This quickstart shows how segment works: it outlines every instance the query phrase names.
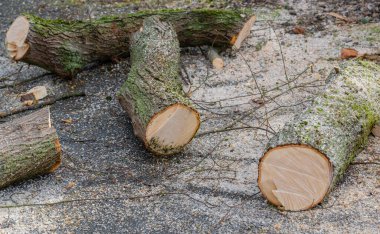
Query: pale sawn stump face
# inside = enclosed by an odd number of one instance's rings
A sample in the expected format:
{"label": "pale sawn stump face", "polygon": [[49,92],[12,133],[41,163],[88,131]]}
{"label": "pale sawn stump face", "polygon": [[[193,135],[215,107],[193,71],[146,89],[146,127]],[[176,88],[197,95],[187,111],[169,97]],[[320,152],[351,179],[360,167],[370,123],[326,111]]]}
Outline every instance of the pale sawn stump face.
{"label": "pale sawn stump face", "polygon": [[288,145],[269,150],[261,160],[260,164],[259,185],[262,192],[267,199],[273,204],[277,206],[291,207],[294,210],[304,210],[312,207],[321,202],[327,192],[332,180],[332,167],[327,157],[311,147],[304,145]]}
{"label": "pale sawn stump face", "polygon": [[198,129],[200,124],[199,115],[194,114],[194,109],[188,107],[184,105],[178,104],[174,104],[154,116],[150,121],[147,127],[146,132],[146,141],[149,142],[153,141],[160,142],[160,144],[165,145],[169,147],[172,146],[183,147],[191,141]]}

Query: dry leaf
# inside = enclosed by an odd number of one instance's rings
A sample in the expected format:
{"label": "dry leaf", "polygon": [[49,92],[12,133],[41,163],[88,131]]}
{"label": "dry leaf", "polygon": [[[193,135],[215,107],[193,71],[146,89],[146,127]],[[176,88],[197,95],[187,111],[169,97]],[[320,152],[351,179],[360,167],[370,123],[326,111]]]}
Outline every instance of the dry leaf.
{"label": "dry leaf", "polygon": [[343,59],[354,58],[358,56],[358,51],[354,49],[348,48],[343,48],[341,51],[341,58]]}
{"label": "dry leaf", "polygon": [[293,32],[296,34],[305,34],[305,29],[304,28],[299,26],[295,26],[293,29]]}
{"label": "dry leaf", "polygon": [[352,22],[352,20],[340,14],[333,12],[328,12],[330,13],[326,13],[326,14],[334,17],[338,19],[342,20],[346,22]]}
{"label": "dry leaf", "polygon": [[64,122],[66,124],[72,124],[73,122],[74,121],[70,118],[68,119],[63,119],[62,122]]}

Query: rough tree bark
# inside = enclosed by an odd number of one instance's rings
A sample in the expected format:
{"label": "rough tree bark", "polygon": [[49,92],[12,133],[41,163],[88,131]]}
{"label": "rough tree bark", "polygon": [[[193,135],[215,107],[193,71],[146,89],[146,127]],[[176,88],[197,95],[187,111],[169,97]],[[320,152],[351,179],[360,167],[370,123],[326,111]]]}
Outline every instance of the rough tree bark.
{"label": "rough tree bark", "polygon": [[31,114],[11,121],[4,124],[0,125],[0,189],[16,182],[54,171],[61,164],[61,147],[54,127],[51,126],[50,117],[50,112],[47,107]]}
{"label": "rough tree bark", "polygon": [[140,31],[134,34],[131,41],[131,60],[132,66],[127,80],[118,93],[118,98],[121,104],[131,118],[136,136],[140,138],[148,149],[155,154],[160,155],[167,155],[178,153],[195,135],[200,125],[200,121],[198,112],[192,108],[188,99],[185,95],[183,91],[179,75],[180,67],[180,52],[179,43],[177,39],[176,33],[170,23],[163,22],[155,15],[144,20],[144,24]]}
{"label": "rough tree bark", "polygon": [[252,25],[255,20],[251,10],[247,9],[231,10],[201,9],[194,10],[163,10],[143,11],[124,15],[103,17],[97,20],[87,21],[75,21],[49,20],[30,15],[24,15],[17,18],[8,30],[6,40],[9,56],[14,60],[36,65],[56,73],[61,76],[72,76],[90,64],[100,61],[109,60],[128,55],[130,42],[130,35],[140,28],[144,19],[153,15],[158,15],[164,21],[172,23],[178,35],[180,45],[185,47],[190,46],[209,45],[224,48],[233,46],[239,48],[244,39],[248,36]]}
{"label": "rough tree bark", "polygon": [[329,78],[330,81],[323,93],[316,97],[312,105],[283,128],[270,142],[266,151],[259,164],[258,184],[263,195],[273,204],[285,210],[305,210],[313,207],[320,203],[342,177],[355,156],[361,151],[367,140],[373,126],[380,118],[380,66],[368,61],[355,60],[342,63],[338,74],[332,73]]}

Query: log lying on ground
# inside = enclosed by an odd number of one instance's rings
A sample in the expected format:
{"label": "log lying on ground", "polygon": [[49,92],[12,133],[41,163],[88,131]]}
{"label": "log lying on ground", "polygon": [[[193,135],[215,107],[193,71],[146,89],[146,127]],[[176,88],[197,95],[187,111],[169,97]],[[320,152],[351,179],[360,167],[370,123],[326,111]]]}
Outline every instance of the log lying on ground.
{"label": "log lying on ground", "polygon": [[57,169],[61,162],[61,148],[55,128],[51,126],[50,115],[49,108],[45,108],[31,114],[0,125],[0,188],[2,188],[19,181],[35,177],[35,176],[49,173]]}
{"label": "log lying on ground", "polygon": [[222,69],[224,66],[224,61],[223,59],[214,48],[210,48],[208,51],[207,56],[215,69]]}
{"label": "log lying on ground", "polygon": [[311,106],[284,127],[270,142],[264,155],[260,160],[259,167],[258,184],[262,193],[269,202],[285,210],[307,210],[319,204],[328,193],[343,176],[348,166],[366,143],[373,126],[380,118],[380,66],[368,61],[349,61],[342,64],[339,73],[330,75],[331,80],[323,93],[316,98]]}
{"label": "log lying on ground", "polygon": [[121,104],[131,118],[133,124],[135,135],[139,137],[150,151],[158,155],[167,155],[178,153],[195,136],[200,124],[200,118],[198,112],[192,108],[182,89],[181,80],[179,76],[180,66],[180,49],[176,34],[170,23],[162,22],[155,15],[144,20],[144,24],[140,31],[133,36],[131,42],[131,60],[132,66],[127,80],[118,93],[118,98]]}
{"label": "log lying on ground", "polygon": [[49,20],[30,15],[19,16],[10,27],[6,35],[6,45],[10,57],[14,60],[36,65],[56,73],[61,76],[72,76],[89,65],[99,61],[109,60],[127,55],[129,51],[130,35],[140,28],[144,19],[153,15],[158,15],[164,21],[172,23],[177,33],[181,46],[185,47],[190,46],[211,45],[222,48],[231,47],[239,48],[244,40],[249,34],[252,25],[256,18],[252,15],[252,11],[248,9],[230,10],[203,9],[189,10],[163,10],[143,11],[135,13],[117,16],[109,16],[90,21],[75,21]]}

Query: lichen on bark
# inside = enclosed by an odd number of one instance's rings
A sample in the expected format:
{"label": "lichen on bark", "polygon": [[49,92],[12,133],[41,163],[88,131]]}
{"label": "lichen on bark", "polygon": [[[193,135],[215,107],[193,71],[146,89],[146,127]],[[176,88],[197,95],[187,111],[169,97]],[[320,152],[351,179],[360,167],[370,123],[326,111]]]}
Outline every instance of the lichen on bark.
{"label": "lichen on bark", "polygon": [[156,154],[166,155],[176,153],[182,150],[182,146],[163,146],[157,139],[153,138],[149,141],[146,137],[146,129],[152,118],[174,105],[181,105],[191,107],[191,103],[184,93],[179,73],[180,69],[180,48],[176,33],[172,24],[161,21],[158,16],[152,16],[144,20],[144,24],[140,31],[136,32],[131,39],[131,67],[128,78],[119,91],[117,95],[120,102],[132,120],[135,134],[144,142],[147,148]]}
{"label": "lichen on bark", "polygon": [[215,9],[196,9],[192,10],[172,9],[165,9],[161,10],[152,10],[144,11],[128,14],[105,16],[89,21],[69,21],[45,19],[29,14],[23,15],[29,20],[30,26],[30,32],[28,35],[27,42],[30,46],[29,52],[20,61],[39,66],[56,73],[61,76],[73,76],[87,66],[99,62],[129,55],[130,35],[137,31],[142,25],[144,19],[151,16],[159,16],[162,21],[170,22],[173,26],[177,34],[180,45],[184,47],[191,46],[212,45],[216,47],[227,48],[232,46],[230,40],[240,32],[244,25],[252,15],[252,10],[248,9],[221,10]]}
{"label": "lichen on bark", "polygon": [[325,89],[315,99],[312,104],[292,121],[286,124],[284,128],[273,138],[269,142],[266,152],[273,148],[286,145],[305,145],[313,147],[326,156],[330,161],[333,167],[333,174],[329,191],[341,179],[350,163],[366,144],[373,125],[380,120],[380,66],[372,62],[359,60],[353,60],[342,63],[338,73],[330,76],[331,81],[327,85]]}

